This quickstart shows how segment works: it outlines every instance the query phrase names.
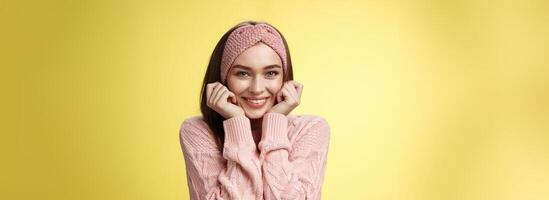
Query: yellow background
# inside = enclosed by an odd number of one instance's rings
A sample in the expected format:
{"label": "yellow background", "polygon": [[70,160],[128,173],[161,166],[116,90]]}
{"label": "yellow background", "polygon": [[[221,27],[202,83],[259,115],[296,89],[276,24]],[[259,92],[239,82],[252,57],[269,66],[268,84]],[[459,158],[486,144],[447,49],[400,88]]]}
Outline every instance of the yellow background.
{"label": "yellow background", "polygon": [[293,60],[296,80],[305,84],[302,104],[292,114],[314,114],[324,116],[331,125],[331,139],[328,164],[322,193],[323,199],[434,200],[473,199],[506,200],[549,200],[549,13],[549,1],[540,0],[396,1],[185,1],[99,0],[75,1],[1,0],[0,5],[0,46],[2,125],[0,199],[188,199],[183,159],[178,139],[179,125],[185,118],[199,114],[198,99],[200,86],[210,54],[223,33],[238,22],[249,19],[266,21],[278,27],[288,40]]}

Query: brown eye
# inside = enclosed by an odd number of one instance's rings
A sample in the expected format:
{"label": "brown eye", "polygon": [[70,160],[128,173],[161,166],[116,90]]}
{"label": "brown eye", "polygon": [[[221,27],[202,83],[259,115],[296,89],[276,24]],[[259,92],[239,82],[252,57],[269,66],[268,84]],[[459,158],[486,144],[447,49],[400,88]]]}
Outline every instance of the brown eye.
{"label": "brown eye", "polygon": [[236,71],[236,75],[239,77],[246,77],[250,75],[246,72],[242,71],[238,71],[237,73]]}
{"label": "brown eye", "polygon": [[276,71],[270,71],[268,72],[267,73],[267,77],[274,77],[278,75],[280,73]]}

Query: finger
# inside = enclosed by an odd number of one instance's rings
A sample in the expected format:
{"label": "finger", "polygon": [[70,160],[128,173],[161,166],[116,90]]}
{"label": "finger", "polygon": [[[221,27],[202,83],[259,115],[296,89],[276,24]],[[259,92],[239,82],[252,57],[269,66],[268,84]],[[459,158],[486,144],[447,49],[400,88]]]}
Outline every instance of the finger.
{"label": "finger", "polygon": [[228,90],[223,87],[222,87],[217,91],[217,95],[216,93],[214,99],[214,104],[217,105],[220,103],[220,99],[223,94]]}
{"label": "finger", "polygon": [[295,104],[299,104],[300,100],[300,96],[298,92],[298,87],[299,87],[297,82],[293,81],[292,84],[289,89],[291,92],[293,96]]}
{"label": "finger", "polygon": [[224,90],[219,92],[221,93],[218,98],[217,100],[216,98],[216,103],[217,105],[221,105],[223,103],[227,103],[227,101],[229,96],[229,92],[228,90]]}
{"label": "finger", "polygon": [[233,104],[237,104],[237,102],[236,95],[232,92],[229,91],[229,96],[230,100]]}
{"label": "finger", "polygon": [[285,85],[281,91],[282,94],[281,95],[283,99],[283,101],[287,101],[286,102],[291,100],[292,99],[294,98],[291,95],[287,85]]}
{"label": "finger", "polygon": [[209,86],[209,90],[210,88],[209,93],[209,97],[213,97],[215,93],[215,91],[216,87],[221,83],[215,82],[214,83],[210,83]]}
{"label": "finger", "polygon": [[220,100],[220,101],[222,100],[227,103],[237,104],[236,103],[236,97],[230,90],[226,90]]}
{"label": "finger", "polygon": [[297,105],[299,104],[299,100],[297,92],[293,84],[294,83],[290,83],[286,88],[286,89],[288,92],[291,99],[288,101],[287,102],[293,106]]}
{"label": "finger", "polygon": [[296,81],[293,81],[294,86],[297,91],[301,90],[299,89],[303,87],[303,84],[300,83]]}
{"label": "finger", "polygon": [[207,95],[207,99],[209,99],[209,96],[210,98],[213,91],[214,86],[215,88],[216,83],[209,83],[208,85],[207,83],[206,89]]}
{"label": "finger", "polygon": [[220,94],[220,90],[224,87],[222,84],[217,84],[214,89],[212,93],[211,100],[211,104],[214,105],[216,105],[214,104],[218,101],[216,101]]}
{"label": "finger", "polygon": [[292,81],[292,85],[291,90],[294,92],[296,100],[299,100],[300,95],[299,92],[301,85],[301,84],[296,81]]}
{"label": "finger", "polygon": [[277,103],[281,102],[283,101],[283,97],[282,90],[284,87],[286,83],[282,83],[284,84],[279,88],[277,94],[276,92],[276,97]]}
{"label": "finger", "polygon": [[299,83],[297,81],[293,80],[287,82],[295,87],[297,87],[297,86]]}
{"label": "finger", "polygon": [[286,86],[286,90],[287,90],[289,94],[288,94],[292,99],[292,100],[296,101],[297,99],[297,92],[292,82],[289,82]]}
{"label": "finger", "polygon": [[211,83],[207,85],[207,96],[206,98],[208,107],[214,108],[213,107],[213,103],[212,105],[213,99],[212,101],[213,97],[213,94],[215,87],[217,84],[215,83]]}
{"label": "finger", "polygon": [[296,82],[295,82],[297,94],[298,94],[298,98],[300,99],[302,95],[303,88],[303,84]]}

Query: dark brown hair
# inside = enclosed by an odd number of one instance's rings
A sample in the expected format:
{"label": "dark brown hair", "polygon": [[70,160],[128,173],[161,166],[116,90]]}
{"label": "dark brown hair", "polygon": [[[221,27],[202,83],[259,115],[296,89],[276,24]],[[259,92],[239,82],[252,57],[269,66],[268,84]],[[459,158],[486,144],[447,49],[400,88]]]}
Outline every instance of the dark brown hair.
{"label": "dark brown hair", "polygon": [[225,118],[211,108],[207,106],[207,95],[206,88],[207,84],[217,82],[221,82],[220,73],[220,68],[221,60],[226,41],[230,34],[236,29],[241,26],[246,25],[266,24],[271,26],[281,35],[285,48],[287,56],[287,70],[284,70],[284,74],[283,78],[284,82],[291,80],[293,80],[293,75],[292,64],[289,49],[286,41],[284,37],[280,31],[273,26],[267,23],[262,22],[250,21],[247,21],[240,23],[229,30],[224,34],[218,42],[211,56],[206,73],[204,77],[202,86],[201,90],[200,101],[200,107],[203,118],[203,120],[207,123],[209,127],[217,137],[217,138],[220,143],[220,149],[223,149],[223,147],[225,136],[223,125]]}

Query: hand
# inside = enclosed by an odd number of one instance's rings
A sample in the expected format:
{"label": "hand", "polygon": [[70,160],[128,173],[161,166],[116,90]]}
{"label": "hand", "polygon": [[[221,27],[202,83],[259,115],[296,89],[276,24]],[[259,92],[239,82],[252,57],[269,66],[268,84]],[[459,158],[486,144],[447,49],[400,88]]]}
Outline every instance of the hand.
{"label": "hand", "polygon": [[235,94],[230,91],[222,84],[218,82],[214,82],[216,83],[211,83],[206,85],[207,95],[207,106],[211,108],[215,111],[221,115],[226,119],[239,116],[245,116],[243,109],[237,105],[237,100]]}
{"label": "hand", "polygon": [[283,84],[283,86],[276,96],[277,104],[271,108],[268,112],[280,113],[281,114],[287,115],[300,104],[300,100],[303,88],[303,84],[296,82],[298,81],[289,81]]}

